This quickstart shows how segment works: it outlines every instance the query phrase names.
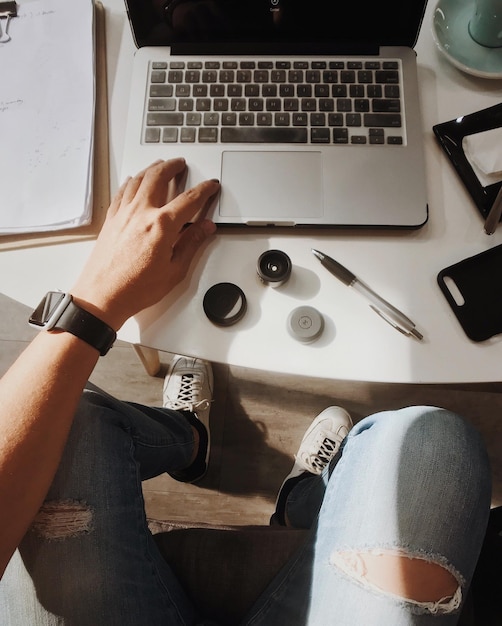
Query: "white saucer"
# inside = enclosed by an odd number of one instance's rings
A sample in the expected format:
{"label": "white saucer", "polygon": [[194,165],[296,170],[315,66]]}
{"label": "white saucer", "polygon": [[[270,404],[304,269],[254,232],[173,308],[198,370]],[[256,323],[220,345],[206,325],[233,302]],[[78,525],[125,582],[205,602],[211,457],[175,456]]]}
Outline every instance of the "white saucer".
{"label": "white saucer", "polygon": [[502,78],[502,47],[491,48],[480,45],[472,39],[468,31],[468,25],[473,13],[473,0],[439,0],[433,15],[432,32],[435,42],[439,49],[448,59],[454,65],[465,72],[483,78]]}

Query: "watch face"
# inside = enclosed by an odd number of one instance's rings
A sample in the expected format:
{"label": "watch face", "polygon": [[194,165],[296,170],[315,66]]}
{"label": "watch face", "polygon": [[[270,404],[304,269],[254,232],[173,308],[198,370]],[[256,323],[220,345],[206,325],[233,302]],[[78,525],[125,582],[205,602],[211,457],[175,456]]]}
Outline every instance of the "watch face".
{"label": "watch face", "polygon": [[70,298],[69,295],[61,292],[50,291],[46,295],[30,316],[29,323],[35,326],[44,327],[48,328],[52,325],[49,322],[53,321],[54,324],[57,320],[55,314],[66,307]]}

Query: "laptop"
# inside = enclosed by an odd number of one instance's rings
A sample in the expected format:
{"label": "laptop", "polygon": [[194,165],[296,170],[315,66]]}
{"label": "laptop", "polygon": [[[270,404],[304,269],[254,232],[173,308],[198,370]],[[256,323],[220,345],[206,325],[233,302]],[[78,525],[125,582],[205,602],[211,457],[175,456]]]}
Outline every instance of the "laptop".
{"label": "laptop", "polygon": [[210,177],[221,180],[221,196],[209,215],[220,226],[392,228],[420,229],[428,219],[423,147],[415,53],[413,47],[418,37],[427,0],[376,0],[372,3],[286,0],[125,0],[131,29],[137,49],[134,61],[121,177],[133,175],[154,160],[183,156],[188,163],[188,187]]}

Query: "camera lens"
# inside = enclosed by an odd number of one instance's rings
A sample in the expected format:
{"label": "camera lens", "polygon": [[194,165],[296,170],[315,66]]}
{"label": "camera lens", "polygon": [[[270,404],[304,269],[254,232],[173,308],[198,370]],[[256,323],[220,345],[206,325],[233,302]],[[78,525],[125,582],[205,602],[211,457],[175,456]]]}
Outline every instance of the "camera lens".
{"label": "camera lens", "polygon": [[257,269],[257,273],[263,283],[268,284],[273,287],[279,286],[285,283],[290,277],[292,266],[289,256],[285,253],[279,250],[271,250],[261,254],[258,260]]}

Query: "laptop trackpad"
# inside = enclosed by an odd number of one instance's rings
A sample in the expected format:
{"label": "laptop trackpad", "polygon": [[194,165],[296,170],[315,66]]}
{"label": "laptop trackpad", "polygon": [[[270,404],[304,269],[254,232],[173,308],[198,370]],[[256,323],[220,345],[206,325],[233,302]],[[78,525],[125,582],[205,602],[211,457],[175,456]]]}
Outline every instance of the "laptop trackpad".
{"label": "laptop trackpad", "polygon": [[320,152],[290,151],[225,151],[222,155],[222,189],[220,201],[220,216],[228,218],[242,218],[246,221],[265,221],[269,223],[291,221],[298,218],[322,216],[322,165]]}

